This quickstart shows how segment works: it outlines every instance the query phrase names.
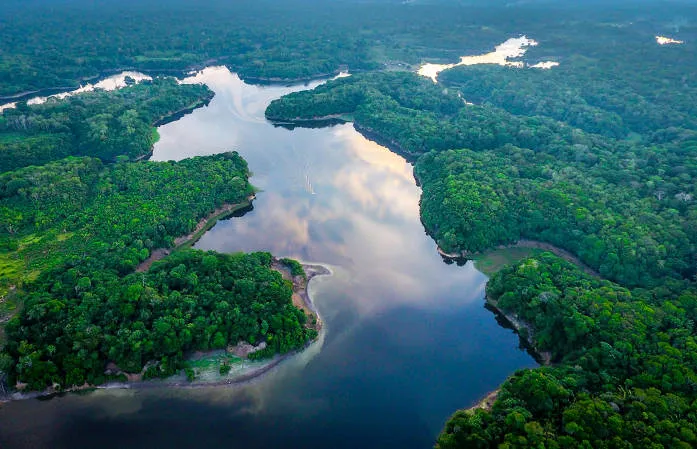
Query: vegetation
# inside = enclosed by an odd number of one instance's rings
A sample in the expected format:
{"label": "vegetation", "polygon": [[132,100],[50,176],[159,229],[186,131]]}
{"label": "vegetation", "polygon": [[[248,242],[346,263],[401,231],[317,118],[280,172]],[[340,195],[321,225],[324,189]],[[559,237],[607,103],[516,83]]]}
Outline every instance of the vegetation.
{"label": "vegetation", "polygon": [[[687,48],[663,48],[655,44],[647,27],[627,24],[624,14],[611,23],[585,22],[587,43],[577,37],[578,23],[551,24],[531,35],[543,44],[529,51],[528,64],[555,56],[561,66],[549,71],[503,67],[460,67],[442,73],[437,84],[410,73],[360,74],[282,98],[267,108],[268,119],[293,122],[325,116],[353,117],[355,128],[411,159],[422,190],[421,221],[443,250],[469,256],[523,239],[538,240],[566,249],[609,280],[595,278],[551,254],[536,255],[499,272],[490,281],[486,291],[492,304],[530,326],[520,328],[521,338],[531,337],[535,348],[552,353],[553,366],[517,372],[503,385],[491,410],[460,410],[448,422],[438,441],[437,448],[581,447],[585,448],[690,447],[697,445],[697,389],[695,332],[697,253],[697,223],[695,145],[697,138],[691,72],[666,61],[687,53]],[[687,67],[697,62],[687,57]],[[639,30],[647,35],[637,41]]]}
{"label": "vegetation", "polygon": [[27,167],[0,175],[0,199],[2,259],[22,268],[3,273],[2,284],[22,285],[15,301],[24,304],[20,313],[5,325],[7,343],[0,358],[0,368],[8,373],[11,382],[26,383],[29,390],[54,385],[64,388],[85,383],[97,384],[106,380],[105,368],[110,361],[124,372],[164,377],[180,369],[186,351],[222,348],[239,341],[268,342],[262,357],[299,348],[315,335],[303,326],[307,317],[291,303],[292,285],[271,268],[271,255],[266,253],[229,256],[193,251],[176,252],[143,274],[132,272],[155,248],[173,246],[175,238],[193,231],[199,221],[224,204],[243,203],[251,193],[246,162],[235,152],[174,162],[120,162],[108,165],[93,157],[69,158],[41,166]]}
{"label": "vegetation", "polygon": [[267,341],[267,353],[285,352],[302,347],[316,332],[304,327],[305,315],[291,304],[292,284],[271,268],[272,255],[265,253],[226,255],[184,249],[154,265],[146,274],[136,273],[120,277],[114,269],[89,271],[82,267],[75,267],[41,278],[25,296],[23,312],[6,325],[8,341],[4,353],[4,362],[12,380],[26,383],[30,389],[40,389],[55,384],[65,387],[86,383],[98,384],[106,381],[105,366],[111,361],[121,370],[132,373],[144,372],[146,377],[171,375],[181,369],[185,351],[225,348],[229,343]]}
{"label": "vegetation", "polygon": [[[173,246],[174,238],[192,231],[198,222],[223,204],[244,202],[253,190],[247,181],[247,165],[235,152],[174,162],[123,162],[106,166],[96,158],[71,158],[38,167],[30,167],[3,174],[1,195],[3,222],[8,224],[1,232],[9,260],[28,261],[24,273],[36,269],[36,279],[26,283],[19,295],[24,309],[6,325],[7,343],[1,358],[11,380],[26,383],[31,390],[56,384],[63,387],[104,382],[107,362],[115,363],[123,372],[138,373],[145,369],[146,376],[167,376],[179,369],[186,351],[222,348],[242,340],[269,344],[260,357],[299,348],[315,335],[303,326],[307,317],[291,303],[292,285],[271,268],[271,255],[266,253],[229,256],[187,250],[173,254],[143,274],[133,272],[134,268],[149,256],[153,248]],[[19,282],[11,277],[4,282]]]}
{"label": "vegetation", "polygon": [[[503,311],[529,323],[535,347],[552,353],[554,366],[518,372],[504,384],[491,410],[456,412],[438,441],[440,448],[473,447],[691,447],[697,445],[695,316],[697,311],[694,277],[697,272],[697,134],[694,43],[697,37],[694,21],[694,5],[611,2],[601,8],[582,2],[467,2],[467,8],[455,2],[334,1],[318,9],[312,0],[233,2],[105,2],[97,9],[80,0],[52,8],[11,0],[0,10],[0,96],[49,87],[74,86],[84,79],[120,68],[177,72],[197,65],[226,64],[249,80],[305,79],[347,67],[356,75],[272,102],[266,117],[286,122],[339,117],[412,159],[423,190],[421,212],[424,225],[443,250],[467,255],[524,238],[545,241],[570,251],[609,280],[595,279],[551,255],[536,255],[494,275],[488,287],[489,300]],[[110,94],[101,92],[36,107],[19,106],[0,115],[0,287],[24,307],[7,325],[7,344],[0,358],[0,368],[35,390],[56,383],[64,386],[103,382],[108,361],[125,371],[164,376],[180,368],[186,350],[220,348],[239,339],[269,343],[255,358],[298,348],[314,335],[290,301],[290,284],[270,268],[271,256],[265,253],[229,256],[185,250],[159,262],[146,275],[132,272],[156,247],[171,247],[176,236],[192,231],[199,220],[224,203],[243,201],[251,192],[245,163],[235,153],[164,164],[131,162],[147,154],[156,136],[151,126],[163,117],[207,100],[211,93],[201,86],[180,86],[170,80],[158,80]],[[526,54],[526,64],[552,59],[562,64],[550,72],[506,67],[462,67],[442,73],[437,84],[408,72],[358,73],[368,69],[410,69],[426,58],[454,62],[463,54],[480,54],[519,32],[541,42]],[[686,41],[685,46],[658,47],[653,35],[667,31]],[[297,263],[284,261],[294,275],[302,273]]]}
{"label": "vegetation", "polygon": [[[101,269],[112,269],[126,275],[150,255],[152,249],[173,246],[175,238],[191,232],[200,220],[225,203],[233,204],[245,202],[252,189],[247,180],[247,164],[236,152],[175,162],[155,163],[151,162],[104,164],[96,158],[70,158],[38,167],[29,167],[0,175],[0,239],[4,242],[3,259],[24,264],[23,275],[67,265],[85,267],[90,271]],[[22,278],[9,276],[0,280],[5,285],[22,283]]]}
{"label": "vegetation", "polygon": [[346,65],[353,72],[379,68],[396,69],[412,68],[426,59],[454,63],[461,55],[488,53],[496,44],[523,32],[544,44],[529,53],[535,61],[552,56],[565,59],[570,52],[610,61],[617,53],[637,67],[683,70],[686,74],[694,71],[693,58],[679,57],[681,64],[675,64],[677,48],[657,55],[653,33],[673,31],[677,16],[686,18],[680,26],[680,36],[689,41],[695,34],[695,27],[689,18],[695,16],[695,6],[685,2],[671,2],[669,6],[658,8],[648,1],[626,7],[626,1],[610,0],[602,8],[578,2],[528,2],[512,5],[507,1],[448,1],[342,0],[327,2],[319,9],[315,0],[238,0],[205,0],[193,4],[185,0],[103,1],[96,9],[91,1],[77,0],[55,2],[6,0],[0,13],[0,40],[3,50],[0,60],[0,95],[10,95],[50,87],[77,86],[83,79],[118,69],[128,68],[172,73],[212,64],[225,64],[248,80],[299,79],[331,73]]}
{"label": "vegetation", "polygon": [[517,372],[505,382],[491,410],[482,409],[457,412],[449,421],[436,446],[441,449],[467,447],[475,448],[572,447],[611,448],[640,447],[694,447],[697,443],[697,340],[694,324],[697,314],[697,291],[693,289],[674,294],[666,291],[628,290],[613,283],[588,276],[572,265],[547,252],[504,269],[492,277],[487,287],[487,297],[502,311],[529,323],[534,331],[532,337],[537,348],[552,353],[555,366]]}
{"label": "vegetation", "polygon": [[69,156],[88,156],[97,157],[106,162],[114,161],[118,156],[125,156],[132,160],[148,155],[158,137],[152,126],[158,121],[180,111],[200,106],[212,98],[212,92],[204,85],[180,85],[174,78],[157,78],[151,82],[146,81],[128,88],[111,91],[99,91],[72,96],[64,100],[49,99],[45,104],[30,106],[20,102],[15,109],[4,110],[0,117],[0,172],[32,165],[40,165]]}
{"label": "vegetation", "polygon": [[457,91],[447,90],[411,73],[381,73],[336,80],[314,90],[292,94],[272,103],[267,110],[267,116],[272,119],[321,116],[331,114],[352,114],[358,129],[374,135],[393,148],[415,159],[415,172],[423,187],[421,210],[423,224],[446,252],[475,252],[524,238],[543,240],[569,250],[603,275],[628,285],[655,285],[665,282],[665,278],[685,279],[696,273],[697,217],[694,179],[697,169],[693,158],[686,158],[696,134],[692,129],[669,129],[675,139],[662,143],[632,142],[591,134],[549,118],[519,116],[489,105],[477,106],[465,104]]}
{"label": "vegetation", "polygon": [[306,274],[301,263],[293,259],[283,258],[279,260],[283,265],[287,266],[290,270],[292,277],[299,276],[306,277]]}

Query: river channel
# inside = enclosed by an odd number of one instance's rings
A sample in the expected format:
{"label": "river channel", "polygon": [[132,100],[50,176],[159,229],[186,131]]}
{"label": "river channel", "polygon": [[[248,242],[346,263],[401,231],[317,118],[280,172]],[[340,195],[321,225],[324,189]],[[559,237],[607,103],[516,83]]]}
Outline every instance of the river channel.
{"label": "river channel", "polygon": [[484,289],[487,279],[468,262],[464,267],[445,263],[437,253],[435,243],[426,235],[419,218],[419,193],[410,166],[403,158],[358,134],[349,123],[320,129],[283,129],[265,121],[263,112],[270,101],[292,91],[310,88],[320,82],[294,86],[248,86],[226,68],[208,68],[187,81],[205,83],[216,93],[210,104],[158,129],[161,137],[154,149],[152,160],[169,160],[236,150],[247,160],[253,174],[251,181],[259,190],[252,212],[217,223],[195,246],[200,249],[228,252],[261,250],[331,266],[334,276],[315,278],[310,292],[326,326],[322,338],[306,351],[288,359],[260,378],[238,386],[183,389],[100,390],[82,394],[69,394],[47,400],[29,400],[0,405],[0,448],[157,448],[161,447],[240,448],[431,448],[447,417],[458,408],[470,406],[519,368],[536,366],[532,358],[520,348],[518,336],[498,324],[494,315],[484,308]]}

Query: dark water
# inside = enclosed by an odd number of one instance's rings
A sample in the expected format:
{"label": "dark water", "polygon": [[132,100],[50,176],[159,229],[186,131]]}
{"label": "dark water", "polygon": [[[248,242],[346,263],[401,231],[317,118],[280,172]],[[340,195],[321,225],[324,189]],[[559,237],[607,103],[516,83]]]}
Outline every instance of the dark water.
{"label": "dark water", "polygon": [[535,366],[532,358],[518,348],[518,337],[497,325],[494,315],[484,309],[483,294],[486,278],[469,264],[463,267],[444,264],[418,218],[419,189],[415,185],[410,166],[400,157],[359,135],[349,124],[321,129],[287,129],[271,127],[262,116],[270,100],[303,87],[247,86],[225,69],[208,69],[198,77],[217,93],[210,105],[160,129],[161,139],[154,149],[154,160],[177,159],[235,149],[246,158],[254,174],[252,181],[260,190],[251,213],[219,223],[201,239],[196,247],[228,252],[258,250],[332,265],[335,275],[312,280],[311,292],[326,325],[320,341],[265,376],[241,387],[188,390],[109,390],[80,395],[73,394],[47,401],[31,400],[0,406],[0,448],[157,448],[161,447],[288,448],[430,448],[446,419],[455,409],[468,406],[497,386],[517,368]]}

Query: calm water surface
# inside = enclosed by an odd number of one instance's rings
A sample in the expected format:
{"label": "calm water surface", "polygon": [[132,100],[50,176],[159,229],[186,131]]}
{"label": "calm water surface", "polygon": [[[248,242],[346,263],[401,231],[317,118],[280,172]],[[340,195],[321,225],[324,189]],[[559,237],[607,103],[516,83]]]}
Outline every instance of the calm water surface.
{"label": "calm water surface", "polygon": [[103,390],[82,395],[72,394],[46,401],[32,400],[0,406],[0,448],[154,448],[158,447],[291,448],[430,448],[446,419],[455,409],[470,405],[498,385],[517,368],[535,366],[532,358],[519,348],[518,338],[510,331],[499,327],[493,315],[484,309],[483,295],[486,278],[468,263],[464,268],[444,263],[420,223],[418,209],[420,189],[416,187],[410,166],[400,157],[361,136],[349,124],[320,129],[277,129],[263,119],[266,106],[273,98],[316,85],[285,87],[247,85],[225,68],[209,68],[191,80],[207,83],[217,94],[210,105],[162,128],[152,160],[170,160],[237,149],[250,164],[253,184],[260,190],[251,213],[220,222],[199,241],[197,248],[228,252],[258,250],[332,265],[335,275],[313,280],[310,290],[326,325],[322,338],[305,352],[286,361],[269,374],[247,384],[228,388],[135,390]]}

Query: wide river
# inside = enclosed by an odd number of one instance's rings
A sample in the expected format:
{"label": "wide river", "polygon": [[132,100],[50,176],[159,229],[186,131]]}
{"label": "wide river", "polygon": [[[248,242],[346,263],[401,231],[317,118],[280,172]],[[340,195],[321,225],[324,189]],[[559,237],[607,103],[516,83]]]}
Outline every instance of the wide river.
{"label": "wide river", "polygon": [[201,239],[196,247],[227,252],[260,250],[333,266],[334,276],[313,279],[310,291],[326,326],[321,340],[304,352],[290,358],[264,376],[241,386],[192,389],[103,390],[82,394],[69,394],[48,400],[29,400],[0,405],[0,448],[24,448],[278,448],[431,448],[447,417],[457,409],[472,405],[518,368],[536,366],[532,358],[520,348],[518,336],[498,325],[494,315],[484,308],[484,289],[487,278],[468,263],[464,266],[446,264],[437,253],[435,243],[425,233],[419,218],[420,189],[416,186],[411,167],[404,159],[358,134],[350,124],[318,129],[279,129],[264,120],[264,110],[270,101],[292,91],[310,88],[319,83],[291,87],[247,85],[225,68],[208,68],[193,78],[206,84],[217,94],[209,105],[159,129],[161,137],[154,150],[153,160],[169,160],[236,150],[249,162],[253,184],[260,190],[251,213],[220,222]]}

